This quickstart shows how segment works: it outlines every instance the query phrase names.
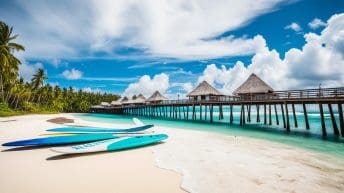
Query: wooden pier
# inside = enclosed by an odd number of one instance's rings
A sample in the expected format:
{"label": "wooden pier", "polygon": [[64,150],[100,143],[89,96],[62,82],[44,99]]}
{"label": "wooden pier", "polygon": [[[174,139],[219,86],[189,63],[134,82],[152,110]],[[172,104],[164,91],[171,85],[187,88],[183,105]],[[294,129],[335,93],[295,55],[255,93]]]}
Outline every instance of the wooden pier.
{"label": "wooden pier", "polygon": [[[242,126],[255,120],[259,124],[261,121],[261,116],[263,116],[263,125],[272,125],[272,118],[274,112],[275,122],[276,125],[280,125],[279,112],[282,114],[282,125],[286,132],[290,132],[291,127],[295,128],[299,127],[295,109],[296,104],[302,106],[305,127],[307,130],[311,129],[307,111],[307,106],[311,104],[318,106],[320,116],[322,135],[327,137],[328,129],[333,129],[334,136],[338,136],[344,137],[344,119],[343,114],[344,92],[344,86],[337,88],[330,88],[280,91],[275,91],[271,93],[256,95],[234,96],[222,96],[215,99],[201,100],[188,99],[178,100],[166,100],[159,102],[147,102],[139,104],[128,104],[116,106],[98,106],[90,108],[90,112],[119,114],[124,115],[154,117],[190,120],[200,120],[214,122],[214,108],[218,107],[218,119],[224,119],[224,106],[228,107],[229,119],[228,124],[234,124],[233,109],[235,106],[240,108],[240,113],[239,124]],[[332,125],[326,125],[324,111],[326,106],[331,119]],[[256,112],[256,119],[252,119],[251,111],[255,108]],[[334,108],[338,110],[338,118],[335,117]],[[264,110],[262,115],[260,113],[262,107]],[[197,119],[197,113],[199,116]]]}

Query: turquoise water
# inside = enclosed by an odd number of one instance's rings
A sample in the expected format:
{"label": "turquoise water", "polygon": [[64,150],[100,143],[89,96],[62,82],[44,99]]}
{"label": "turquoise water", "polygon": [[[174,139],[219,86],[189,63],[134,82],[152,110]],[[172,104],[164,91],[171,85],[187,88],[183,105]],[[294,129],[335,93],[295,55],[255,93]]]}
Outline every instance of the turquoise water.
{"label": "turquoise water", "polygon": [[[196,113],[198,120],[194,121],[179,120],[175,120],[171,118],[164,119],[160,118],[144,117],[139,117],[145,124],[152,124],[169,127],[221,133],[221,134],[243,136],[255,138],[282,143],[312,151],[320,152],[340,158],[344,159],[344,139],[333,136],[332,121],[324,105],[325,119],[328,135],[328,137],[324,139],[321,134],[321,129],[320,116],[317,109],[317,106],[311,106],[308,107],[308,116],[310,124],[310,130],[305,130],[303,111],[296,105],[296,116],[298,123],[298,128],[294,128],[294,122],[293,115],[289,114],[291,129],[291,133],[286,133],[283,127],[282,117],[279,111],[279,119],[280,125],[276,125],[276,122],[273,105],[272,108],[272,125],[264,125],[263,108],[260,109],[260,118],[261,122],[257,125],[256,120],[256,112],[255,108],[251,109],[251,123],[247,123],[244,127],[239,126],[240,108],[235,108],[233,112],[234,118],[234,125],[229,125],[229,110],[224,107],[224,120],[218,120],[218,109],[214,109],[214,123],[209,123],[209,112],[207,120],[204,120],[204,108],[203,111],[203,120],[199,120],[199,108]],[[83,114],[77,116],[85,120],[98,122],[119,123],[133,124],[132,120],[133,116],[128,116],[105,114]],[[334,113],[338,124],[338,113]],[[267,121],[269,124],[269,116],[267,116]],[[183,111],[181,111],[181,115],[183,118]],[[189,113],[189,120],[191,117],[191,113]],[[292,107],[288,107],[290,112]],[[337,112],[335,107],[333,111]]]}

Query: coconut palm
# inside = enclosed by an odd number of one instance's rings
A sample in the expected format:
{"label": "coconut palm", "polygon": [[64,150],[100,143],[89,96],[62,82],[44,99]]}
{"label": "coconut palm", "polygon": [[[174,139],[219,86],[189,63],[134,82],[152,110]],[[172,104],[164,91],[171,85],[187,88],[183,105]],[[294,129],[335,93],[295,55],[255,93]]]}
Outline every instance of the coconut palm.
{"label": "coconut palm", "polygon": [[23,46],[17,43],[16,43],[12,41],[18,37],[18,35],[14,35],[12,34],[13,30],[13,28],[8,26],[7,24],[1,21],[0,22],[0,86],[1,96],[2,100],[4,100],[4,96],[5,86],[6,86],[11,89],[11,86],[14,82],[17,77],[18,73],[19,64],[21,64],[20,60],[16,58],[13,54],[16,51],[24,51],[25,49]]}
{"label": "coconut palm", "polygon": [[39,104],[41,96],[41,95],[43,91],[41,88],[44,84],[44,81],[47,80],[47,77],[44,70],[41,68],[39,68],[35,75],[34,73],[32,80],[31,78],[31,85],[33,90],[36,94],[36,96],[38,96],[37,101]]}

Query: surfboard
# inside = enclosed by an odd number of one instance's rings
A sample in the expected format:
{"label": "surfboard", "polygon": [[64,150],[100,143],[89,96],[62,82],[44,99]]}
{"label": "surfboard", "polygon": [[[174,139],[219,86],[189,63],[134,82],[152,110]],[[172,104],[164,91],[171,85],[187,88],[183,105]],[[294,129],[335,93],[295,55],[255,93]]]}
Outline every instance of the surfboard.
{"label": "surfboard", "polygon": [[10,142],[2,144],[2,146],[40,146],[55,145],[59,145],[77,143],[82,143],[95,141],[102,140],[118,138],[119,137],[112,134],[76,134],[78,135],[58,136],[39,138],[29,139]]}
{"label": "surfboard", "polygon": [[112,151],[127,149],[139,147],[148,145],[156,143],[163,140],[167,139],[169,137],[165,134],[158,134],[154,135],[146,135],[130,137],[123,137],[112,139],[93,142],[84,144],[65,147],[61,147],[51,148],[51,150],[58,153],[67,154],[89,153],[93,152]]}
{"label": "surfboard", "polygon": [[113,129],[107,128],[89,127],[66,127],[56,128],[45,130],[51,132],[70,133],[128,133],[141,132],[148,129],[153,127],[153,125],[142,125],[144,126],[135,127],[127,129]]}

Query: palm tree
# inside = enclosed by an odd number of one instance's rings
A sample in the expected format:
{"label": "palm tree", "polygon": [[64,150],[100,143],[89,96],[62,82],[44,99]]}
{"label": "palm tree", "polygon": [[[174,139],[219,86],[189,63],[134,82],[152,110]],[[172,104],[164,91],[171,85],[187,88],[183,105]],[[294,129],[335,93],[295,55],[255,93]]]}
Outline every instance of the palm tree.
{"label": "palm tree", "polygon": [[31,84],[33,91],[37,93],[38,95],[37,101],[39,104],[42,91],[41,88],[44,84],[44,81],[47,80],[47,77],[44,70],[41,68],[39,68],[37,72],[35,73],[37,74],[34,74],[32,79],[31,80]]}
{"label": "palm tree", "polygon": [[4,102],[4,92],[5,88],[4,88],[6,84],[10,84],[7,86],[11,87],[11,83],[17,78],[19,64],[21,64],[20,60],[16,58],[13,54],[14,51],[24,51],[25,49],[23,46],[17,43],[11,41],[18,37],[18,35],[14,35],[12,34],[13,30],[13,28],[8,26],[7,24],[1,21],[0,22],[0,81],[1,97]]}

